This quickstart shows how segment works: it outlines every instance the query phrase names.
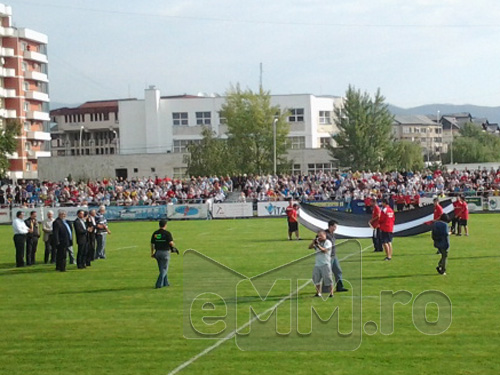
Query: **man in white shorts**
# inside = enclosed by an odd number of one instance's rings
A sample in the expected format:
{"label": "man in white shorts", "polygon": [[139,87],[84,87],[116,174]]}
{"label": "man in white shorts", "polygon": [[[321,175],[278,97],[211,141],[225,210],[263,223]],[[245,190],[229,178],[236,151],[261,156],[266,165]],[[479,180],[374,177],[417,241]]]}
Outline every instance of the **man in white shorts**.
{"label": "man in white shorts", "polygon": [[321,297],[321,280],[324,286],[329,287],[330,292],[328,296],[333,297],[333,281],[331,265],[331,260],[332,242],[328,239],[325,231],[322,230],[317,233],[317,236],[309,246],[309,249],[315,249],[316,252],[315,261],[312,278],[316,288],[316,293],[315,297]]}

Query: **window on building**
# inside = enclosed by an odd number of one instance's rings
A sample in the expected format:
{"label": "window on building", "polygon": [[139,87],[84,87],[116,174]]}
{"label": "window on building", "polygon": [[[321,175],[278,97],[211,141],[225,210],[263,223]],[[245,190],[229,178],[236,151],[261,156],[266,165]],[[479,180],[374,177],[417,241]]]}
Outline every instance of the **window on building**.
{"label": "window on building", "polygon": [[420,133],[425,133],[423,134],[427,133],[427,130],[424,126],[421,130],[420,128]]}
{"label": "window on building", "polygon": [[188,113],[186,112],[175,112],[177,113],[172,113],[172,118],[174,127],[175,126],[188,126]]}
{"label": "window on building", "polygon": [[416,127],[414,129],[414,133],[420,133],[419,129],[420,131],[420,129]]}
{"label": "window on building", "polygon": [[322,125],[331,125],[332,123],[331,111],[319,111],[319,124]]}
{"label": "window on building", "polygon": [[320,140],[320,148],[329,148],[327,147],[331,145],[331,137],[321,137]]}
{"label": "window on building", "polygon": [[211,112],[196,112],[196,124],[199,125],[211,125]]}
{"label": "window on building", "polygon": [[31,123],[27,121],[25,122],[24,123],[24,130],[26,131],[30,131],[31,129]]}
{"label": "window on building", "polygon": [[288,117],[288,121],[291,122],[303,122],[304,120],[304,109],[302,108],[296,108],[294,109],[290,109],[290,111],[291,115]]}
{"label": "window on building", "polygon": [[335,166],[331,163],[311,163],[309,164],[308,165],[308,173],[313,174],[314,174],[321,171],[326,172],[331,172],[335,171]]}
{"label": "window on building", "polygon": [[290,171],[292,175],[297,175],[301,174],[301,165],[299,164],[292,164],[291,169],[291,171]]}
{"label": "window on building", "polygon": [[305,137],[297,136],[295,137],[288,137],[286,141],[286,145],[288,149],[304,149],[305,147]]}
{"label": "window on building", "polygon": [[27,141],[25,143],[25,149],[26,151],[30,151],[32,149],[31,144],[31,142]]}
{"label": "window on building", "polygon": [[24,111],[26,112],[30,111],[30,103],[26,101],[24,103]]}
{"label": "window on building", "polygon": [[26,165],[26,171],[28,172],[32,171],[32,164],[31,162],[27,162]]}
{"label": "window on building", "polygon": [[133,168],[133,172],[136,173],[138,173],[138,168]]}
{"label": "window on building", "polygon": [[173,171],[173,178],[176,179],[182,179],[186,176],[187,170],[187,168],[185,167],[181,167],[175,168],[174,166]]}
{"label": "window on building", "polygon": [[28,49],[28,44],[26,42],[22,42],[21,45],[21,50],[23,51],[27,51]]}
{"label": "window on building", "polygon": [[403,127],[403,134],[411,134],[412,130],[412,128],[410,127]]}
{"label": "window on building", "polygon": [[220,125],[224,125],[227,124],[227,119],[222,115],[220,111],[218,112],[219,118],[219,123]]}
{"label": "window on building", "polygon": [[156,168],[155,167],[151,167],[151,171],[152,173],[156,172]]}
{"label": "window on building", "polygon": [[105,112],[103,115],[103,120],[105,121],[109,121],[109,112]]}
{"label": "window on building", "polygon": [[24,81],[23,83],[23,87],[24,91],[29,91],[30,89],[30,87],[29,82]]}
{"label": "window on building", "polygon": [[28,71],[28,65],[27,63],[23,61],[21,65],[22,71],[24,72]]}
{"label": "window on building", "polygon": [[200,140],[174,140],[173,151],[175,153],[180,153],[187,152],[187,146],[190,144],[197,144],[201,142]]}

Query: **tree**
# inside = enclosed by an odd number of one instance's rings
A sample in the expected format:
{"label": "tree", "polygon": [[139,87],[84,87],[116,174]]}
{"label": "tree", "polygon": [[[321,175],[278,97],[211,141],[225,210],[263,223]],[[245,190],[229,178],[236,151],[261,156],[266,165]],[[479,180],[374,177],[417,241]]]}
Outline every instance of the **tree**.
{"label": "tree", "polygon": [[453,142],[453,145],[448,147],[448,151],[444,157],[445,162],[449,162],[451,158],[451,147],[453,147],[454,162],[463,163],[490,162],[500,161],[500,139],[498,136],[485,132],[482,128],[475,124],[471,123],[465,123],[460,130],[460,137],[456,137]]}
{"label": "tree", "polygon": [[362,94],[360,90],[356,90],[353,86],[349,86],[346,95],[343,108],[335,108],[335,122],[340,132],[332,136],[336,143],[336,147],[329,146],[331,156],[339,160],[341,166],[353,169],[369,169],[374,170],[383,167],[387,151],[391,145],[393,117],[384,101],[385,99],[378,89],[373,99],[366,92]]}
{"label": "tree", "polygon": [[216,175],[231,174],[233,168],[230,162],[231,160],[229,154],[226,140],[215,137],[215,133],[208,127],[204,127],[202,131],[203,138],[200,143],[192,143],[187,146],[190,156],[188,161],[187,174],[193,176]]}
{"label": "tree", "polygon": [[18,141],[16,137],[20,135],[21,129],[21,122],[18,120],[8,119],[5,124],[5,127],[0,129],[0,178],[5,177],[7,172],[9,168],[9,161],[7,155],[15,152],[17,147]]}
{"label": "tree", "polygon": [[272,106],[270,93],[260,88],[259,92],[255,93],[248,89],[244,91],[238,86],[231,87],[227,94],[226,100],[221,109],[221,117],[226,118],[227,128],[228,146],[231,160],[235,173],[251,173],[255,174],[272,173],[274,165],[274,144],[273,125],[276,120],[276,156],[278,165],[286,165],[286,146],[285,142],[289,131],[289,126],[286,120],[287,112],[282,113],[278,106]]}
{"label": "tree", "polygon": [[387,151],[385,159],[385,168],[393,170],[419,170],[423,169],[424,165],[422,154],[422,148],[418,144],[407,141],[396,141]]}

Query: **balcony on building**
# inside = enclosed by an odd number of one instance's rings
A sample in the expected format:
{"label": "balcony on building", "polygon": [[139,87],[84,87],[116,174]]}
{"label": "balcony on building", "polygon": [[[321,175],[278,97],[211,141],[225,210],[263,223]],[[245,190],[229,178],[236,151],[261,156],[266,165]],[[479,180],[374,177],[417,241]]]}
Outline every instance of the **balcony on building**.
{"label": "balcony on building", "polygon": [[17,114],[16,110],[0,108],[0,117],[2,118],[13,119],[17,119]]}
{"label": "balcony on building", "polygon": [[50,118],[49,113],[45,112],[35,111],[28,111],[26,116],[27,118],[27,119],[43,121],[50,121]]}
{"label": "balcony on building", "polygon": [[46,44],[48,43],[48,39],[47,35],[40,33],[30,29],[25,28],[22,28],[18,29],[18,37],[21,39],[25,39],[37,42],[42,44]]}
{"label": "balcony on building", "polygon": [[0,26],[0,37],[14,37],[15,35],[15,29],[10,27],[4,27]]}
{"label": "balcony on building", "polygon": [[51,139],[51,134],[47,132],[39,131],[27,131],[26,134],[27,139],[37,140],[42,141],[50,141]]}
{"label": "balcony on building", "polygon": [[4,47],[0,48],[0,56],[5,57],[13,57],[15,56],[14,51],[15,50],[11,48],[7,48]]}
{"label": "balcony on building", "polygon": [[13,89],[6,89],[2,87],[0,87],[0,98],[15,98],[16,96],[16,91]]}
{"label": "balcony on building", "polygon": [[28,51],[24,51],[24,59],[31,60],[41,63],[48,63],[48,59],[46,55],[38,52],[27,50]]}
{"label": "balcony on building", "polygon": [[48,94],[38,91],[37,91],[30,90],[26,92],[25,97],[28,99],[36,100],[45,102],[49,102],[50,101],[49,96]]}
{"label": "balcony on building", "polygon": [[26,153],[28,159],[37,159],[43,157],[49,157],[51,156],[51,152],[49,151],[39,151],[27,150]]}
{"label": "balcony on building", "polygon": [[28,79],[44,82],[49,82],[47,74],[35,71],[26,71],[24,74],[25,78]]}
{"label": "balcony on building", "polygon": [[0,3],[0,16],[12,16],[12,10],[11,6],[3,4]]}
{"label": "balcony on building", "polygon": [[13,78],[16,76],[15,71],[14,69],[10,69],[2,67],[0,67],[0,77]]}

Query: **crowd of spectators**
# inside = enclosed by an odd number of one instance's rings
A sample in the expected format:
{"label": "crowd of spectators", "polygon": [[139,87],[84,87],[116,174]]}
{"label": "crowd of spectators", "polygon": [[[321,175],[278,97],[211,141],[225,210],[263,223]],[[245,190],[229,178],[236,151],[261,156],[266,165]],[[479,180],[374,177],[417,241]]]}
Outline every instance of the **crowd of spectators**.
{"label": "crowd of spectators", "polygon": [[200,203],[210,198],[217,202],[224,202],[230,192],[236,192],[238,201],[261,201],[293,199],[306,201],[343,200],[347,205],[350,201],[375,196],[397,195],[426,196],[463,194],[468,195],[500,195],[500,170],[478,168],[474,170],[426,170],[419,172],[405,171],[384,173],[367,171],[329,172],[319,172],[307,175],[289,175],[271,176],[242,175],[230,177],[193,177],[185,179],[160,178],[116,179],[105,179],[98,181],[22,182],[15,184],[4,184],[0,189],[0,205],[25,206],[115,205],[123,206],[172,204],[179,203]]}

